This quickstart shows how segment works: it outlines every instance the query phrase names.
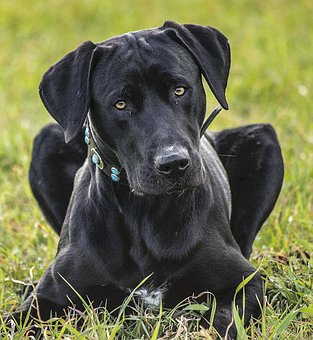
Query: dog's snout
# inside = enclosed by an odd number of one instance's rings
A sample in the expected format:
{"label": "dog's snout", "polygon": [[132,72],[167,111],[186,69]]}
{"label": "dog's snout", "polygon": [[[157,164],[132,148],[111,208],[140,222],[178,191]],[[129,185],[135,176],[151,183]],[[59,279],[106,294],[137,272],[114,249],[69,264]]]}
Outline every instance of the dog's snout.
{"label": "dog's snout", "polygon": [[155,159],[155,167],[158,172],[167,175],[178,176],[182,176],[190,165],[190,159],[189,159],[187,151],[183,150],[179,150],[181,151],[169,152],[165,153],[157,156]]}

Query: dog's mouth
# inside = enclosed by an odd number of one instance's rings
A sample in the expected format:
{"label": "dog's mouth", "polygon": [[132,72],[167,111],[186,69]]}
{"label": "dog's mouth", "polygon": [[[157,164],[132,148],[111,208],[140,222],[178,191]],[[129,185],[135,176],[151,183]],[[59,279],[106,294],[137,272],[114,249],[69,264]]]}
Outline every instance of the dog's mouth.
{"label": "dog's mouth", "polygon": [[[174,189],[168,190],[163,194],[169,195],[173,194],[177,194],[179,196],[184,194],[187,190],[191,188],[196,188],[194,187],[187,187],[183,189]],[[141,197],[143,197],[149,195],[157,195],[159,194],[153,193],[147,193],[135,190],[136,189],[132,189],[131,192],[134,196]]]}
{"label": "dog's mouth", "polygon": [[187,185],[182,185],[178,183],[175,183],[173,186],[166,190],[167,195],[168,194],[172,194],[176,193],[178,194],[182,194],[187,190],[193,188],[195,188],[195,186]]}
{"label": "dog's mouth", "polygon": [[151,186],[146,187],[139,183],[136,187],[131,188],[131,192],[134,196],[141,197],[149,195],[175,195],[179,196],[183,195],[186,191],[195,189],[199,188],[202,182],[192,183],[187,183],[178,181],[173,184],[169,185],[159,185],[151,187]]}

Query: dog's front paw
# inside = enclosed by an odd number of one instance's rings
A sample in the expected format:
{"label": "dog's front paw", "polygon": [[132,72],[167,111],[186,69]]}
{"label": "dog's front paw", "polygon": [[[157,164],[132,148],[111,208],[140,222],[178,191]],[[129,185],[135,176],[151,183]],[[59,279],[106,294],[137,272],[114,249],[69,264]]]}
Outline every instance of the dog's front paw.
{"label": "dog's front paw", "polygon": [[28,311],[22,311],[20,310],[12,313],[8,313],[3,316],[4,323],[0,327],[0,337],[6,338],[7,334],[11,334],[11,337],[20,336],[24,338],[41,339],[40,335],[42,330],[33,321]]}
{"label": "dog's front paw", "polygon": [[14,327],[14,325],[21,325],[25,323],[27,319],[28,315],[28,312],[26,311],[18,310],[12,313],[7,313],[3,316],[4,324],[7,327]]}
{"label": "dog's front paw", "polygon": [[[236,327],[235,327],[232,316],[232,312],[230,308],[225,308],[221,309],[218,309],[215,314],[213,324],[213,326],[220,336],[224,339],[225,335],[228,340],[236,339],[237,333]],[[208,321],[209,319],[210,321],[211,314],[207,314],[204,318],[203,317],[200,323],[204,328],[208,328],[210,325]]]}

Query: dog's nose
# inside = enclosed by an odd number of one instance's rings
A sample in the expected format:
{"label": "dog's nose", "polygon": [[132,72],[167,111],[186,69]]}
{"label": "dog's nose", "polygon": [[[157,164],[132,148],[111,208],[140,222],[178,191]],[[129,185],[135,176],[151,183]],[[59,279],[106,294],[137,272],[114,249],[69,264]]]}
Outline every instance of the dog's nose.
{"label": "dog's nose", "polygon": [[155,164],[156,170],[160,173],[167,175],[178,176],[182,176],[190,165],[190,160],[188,156],[187,151],[183,150],[179,151],[170,153],[166,153],[158,156],[155,159]]}

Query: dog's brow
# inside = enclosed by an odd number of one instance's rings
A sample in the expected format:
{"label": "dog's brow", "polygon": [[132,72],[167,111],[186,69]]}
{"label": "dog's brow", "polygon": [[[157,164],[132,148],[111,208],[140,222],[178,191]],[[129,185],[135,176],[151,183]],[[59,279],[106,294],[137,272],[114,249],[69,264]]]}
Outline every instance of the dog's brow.
{"label": "dog's brow", "polygon": [[182,74],[178,73],[168,72],[170,71],[161,68],[160,65],[152,65],[148,70],[149,73],[155,77],[159,77],[162,81],[166,80],[167,82],[176,84],[177,85],[188,85],[190,81],[185,77]]}
{"label": "dog's brow", "polygon": [[167,71],[162,71],[161,74],[161,76],[165,77],[171,81],[175,81],[175,82],[177,81],[185,83],[188,83],[188,79],[184,77],[179,74],[172,73]]}

